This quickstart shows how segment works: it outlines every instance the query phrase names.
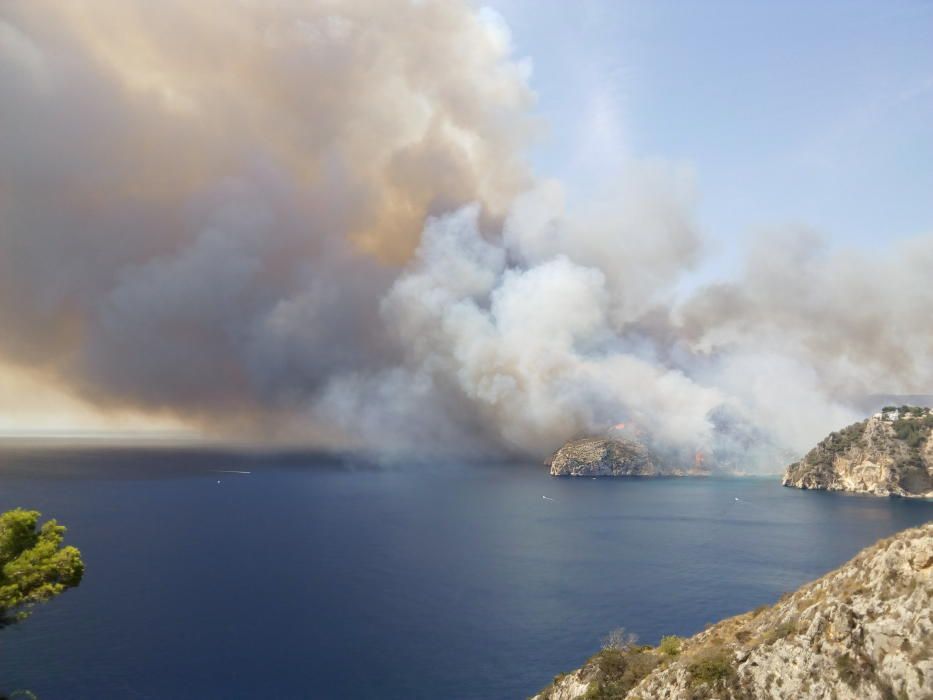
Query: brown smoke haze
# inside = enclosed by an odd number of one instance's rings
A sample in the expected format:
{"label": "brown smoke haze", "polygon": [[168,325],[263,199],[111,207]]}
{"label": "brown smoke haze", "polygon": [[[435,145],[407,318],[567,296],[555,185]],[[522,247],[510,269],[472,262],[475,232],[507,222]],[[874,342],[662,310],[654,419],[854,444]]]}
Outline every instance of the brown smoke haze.
{"label": "brown smoke haze", "polygon": [[7,371],[24,371],[96,407],[161,415],[221,437],[361,449],[388,455],[541,456],[568,438],[632,420],[673,451],[709,450],[750,469],[779,467],[786,450],[799,453],[830,430],[862,417],[856,407],[866,393],[933,393],[933,235],[870,253],[825,248],[813,233],[783,230],[759,237],[740,278],[700,288],[686,297],[677,291],[705,251],[695,220],[692,178],[662,163],[631,163],[599,202],[572,210],[563,203],[561,183],[541,181],[526,162],[526,150],[539,131],[527,63],[514,57],[505,30],[482,11],[460,2],[162,0],[14,0],[0,6],[0,358]]}

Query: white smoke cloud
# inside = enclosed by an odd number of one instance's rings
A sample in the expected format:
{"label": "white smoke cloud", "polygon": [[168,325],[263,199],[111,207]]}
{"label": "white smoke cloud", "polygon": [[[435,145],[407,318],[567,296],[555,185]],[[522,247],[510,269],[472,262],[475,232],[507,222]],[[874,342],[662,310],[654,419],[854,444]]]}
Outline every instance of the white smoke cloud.
{"label": "white smoke cloud", "polygon": [[[606,242],[607,255],[600,266],[580,264],[560,250],[592,260],[588,243],[600,242],[594,237],[576,249],[560,218],[540,217],[542,209],[523,201],[504,225],[505,235],[498,243],[484,239],[478,224],[478,211],[474,206],[429,222],[414,259],[383,300],[383,318],[405,351],[404,371],[412,377],[412,392],[424,391],[416,377],[430,377],[436,392],[453,391],[466,400],[488,443],[490,437],[507,450],[525,453],[543,452],[579,432],[602,431],[623,418],[649,425],[670,443],[693,449],[712,440],[708,414],[724,400],[717,390],[691,381],[680,369],[661,365],[619,334],[614,309],[623,305],[627,288],[643,299],[649,297],[651,274],[646,270],[628,280],[614,265],[623,258]],[[440,406],[408,400],[405,385],[393,371],[388,377],[373,375],[368,383],[355,376],[349,384],[337,378],[321,406],[321,415],[329,415],[332,404],[356,406],[348,415],[358,415],[384,394],[383,382],[391,382],[403,405],[415,411],[403,420],[417,425],[419,407],[436,419]],[[372,442],[392,444],[391,437],[380,433]],[[467,432],[460,441],[464,445],[477,438]],[[459,413],[447,417],[456,425]],[[554,254],[542,253],[545,244]],[[554,195],[550,187],[543,196]]]}
{"label": "white smoke cloud", "polygon": [[[788,232],[753,249],[744,279],[704,288],[680,303],[671,294],[678,280],[689,272],[700,243],[690,224],[689,203],[670,199],[639,240],[645,215],[632,207],[633,197],[620,196],[621,210],[607,213],[595,231],[562,210],[559,188],[553,183],[519,198],[504,224],[502,237],[490,240],[481,231],[475,206],[430,221],[412,261],[383,300],[382,317],[405,357],[390,373],[334,379],[318,410],[325,421],[334,404],[353,407],[346,416],[370,415],[355,427],[374,444],[403,451],[431,449],[410,443],[404,426],[441,421],[455,428],[466,411],[472,418],[462,431],[446,432],[444,447],[478,445],[526,454],[543,453],[576,434],[601,433],[619,420],[644,426],[675,459],[685,460],[698,448],[740,468],[780,468],[782,460],[805,450],[829,431],[864,417],[858,408],[867,394],[883,391],[921,392],[933,382],[933,368],[922,360],[933,348],[933,326],[924,324],[921,308],[930,291],[923,283],[931,241],[915,240],[869,260],[848,251],[826,252],[816,237]],[[406,407],[388,426],[378,420],[397,402]],[[423,401],[427,382],[433,400]]]}

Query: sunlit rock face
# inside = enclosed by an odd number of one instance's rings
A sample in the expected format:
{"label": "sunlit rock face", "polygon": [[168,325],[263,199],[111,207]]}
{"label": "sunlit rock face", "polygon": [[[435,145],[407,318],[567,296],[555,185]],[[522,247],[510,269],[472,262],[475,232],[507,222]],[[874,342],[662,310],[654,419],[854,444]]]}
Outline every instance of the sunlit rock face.
{"label": "sunlit rock face", "polygon": [[829,435],[801,460],[789,466],[783,478],[783,485],[797,488],[855,492],[882,496],[921,497],[933,497],[933,413],[929,409],[913,408],[908,411],[885,412]]}
{"label": "sunlit rock face", "polygon": [[664,653],[663,648],[637,647],[603,650],[578,670],[558,676],[553,684],[534,697],[538,700],[571,700],[584,697],[615,697],[627,700],[713,698],[728,700],[755,698],[820,700],[824,698],[848,699],[933,698],[933,522],[902,532],[864,550],[845,565],[781,598],[776,604],[722,621],[691,638],[682,640],[674,653]]}

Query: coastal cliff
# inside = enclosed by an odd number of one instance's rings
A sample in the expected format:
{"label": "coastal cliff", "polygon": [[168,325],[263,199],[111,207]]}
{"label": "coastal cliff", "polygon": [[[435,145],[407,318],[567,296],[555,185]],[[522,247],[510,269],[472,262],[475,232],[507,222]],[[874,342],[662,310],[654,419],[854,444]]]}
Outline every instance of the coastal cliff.
{"label": "coastal cliff", "polygon": [[535,696],[535,700],[563,700],[607,698],[622,700],[697,700],[708,698],[739,700],[758,698],[818,700],[873,700],[933,698],[933,522],[901,532],[864,550],[848,563],[771,605],[723,621],[688,639],[664,638],[658,647],[637,646],[632,638],[618,634],[580,669],[556,677],[553,683]]}
{"label": "coastal cliff", "polygon": [[868,419],[831,434],[822,441],[801,460],[788,467],[782,481],[783,485],[804,489],[816,489],[862,493],[881,496],[922,497],[933,497],[933,413],[930,409],[904,406],[899,409],[890,408]]}

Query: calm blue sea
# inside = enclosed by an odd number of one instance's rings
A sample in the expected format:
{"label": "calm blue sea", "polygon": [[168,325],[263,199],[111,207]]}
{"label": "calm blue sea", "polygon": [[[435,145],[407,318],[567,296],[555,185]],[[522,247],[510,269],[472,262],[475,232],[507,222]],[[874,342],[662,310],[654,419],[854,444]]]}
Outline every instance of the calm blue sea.
{"label": "calm blue sea", "polygon": [[30,689],[43,700],[93,698],[524,698],[585,659],[609,630],[621,625],[653,644],[664,634],[690,635],[708,623],[768,602],[841,563],[878,538],[933,518],[933,503],[785,490],[774,479],[551,479],[540,466],[501,465],[376,469],[337,464],[314,456],[254,457],[201,452],[120,450],[71,452],[0,451],[0,510],[20,506],[38,509],[68,525],[70,541],[81,548],[88,569],[82,586],[39,608],[26,623],[0,630],[0,690]]}

